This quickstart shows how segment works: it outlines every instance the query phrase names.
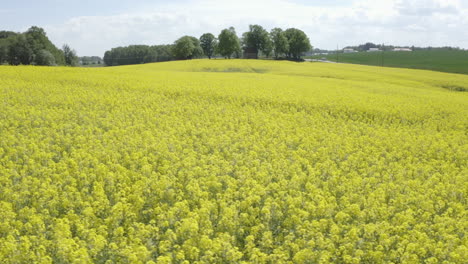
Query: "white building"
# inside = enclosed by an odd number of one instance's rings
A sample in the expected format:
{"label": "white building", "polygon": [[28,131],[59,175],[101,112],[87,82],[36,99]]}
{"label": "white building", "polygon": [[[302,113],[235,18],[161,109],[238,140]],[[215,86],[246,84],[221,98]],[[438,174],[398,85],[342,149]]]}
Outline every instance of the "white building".
{"label": "white building", "polygon": [[413,50],[409,48],[394,48],[393,51],[405,51],[410,52]]}
{"label": "white building", "polygon": [[368,52],[377,52],[381,50],[378,48],[369,48]]}
{"label": "white building", "polygon": [[347,53],[351,53],[358,52],[351,48],[346,48],[342,50],[344,51],[342,52]]}

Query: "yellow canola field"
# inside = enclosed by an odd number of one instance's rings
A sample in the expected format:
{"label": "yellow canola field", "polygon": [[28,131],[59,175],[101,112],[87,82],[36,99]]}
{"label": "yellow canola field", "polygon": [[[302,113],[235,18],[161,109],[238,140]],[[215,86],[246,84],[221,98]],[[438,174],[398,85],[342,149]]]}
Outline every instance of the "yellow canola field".
{"label": "yellow canola field", "polygon": [[468,92],[468,76],[415,70],[336,64],[241,60],[194,60],[108,68],[20,67],[0,66],[0,263],[465,263],[468,258],[467,214],[468,172]]}

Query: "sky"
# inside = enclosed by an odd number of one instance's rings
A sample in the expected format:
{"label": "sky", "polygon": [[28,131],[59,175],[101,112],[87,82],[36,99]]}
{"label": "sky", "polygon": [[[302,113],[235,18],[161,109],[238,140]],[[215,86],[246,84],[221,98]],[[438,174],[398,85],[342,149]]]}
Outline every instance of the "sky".
{"label": "sky", "polygon": [[234,1],[214,0],[175,0],[171,1],[149,0],[70,0],[66,1],[54,0],[0,0],[0,30],[9,30],[22,32],[34,25],[44,28],[52,42],[59,47],[66,43],[76,50],[79,56],[103,56],[104,52],[114,47],[136,44],[156,45],[173,43],[179,37],[189,35],[198,37],[207,31],[217,36],[222,29],[234,26],[239,36],[248,29],[248,24],[258,24],[269,30],[275,27],[286,29],[292,27],[301,29],[308,35],[314,48],[333,49],[370,42],[404,46],[450,46],[468,48],[468,0],[256,0],[238,0]]}

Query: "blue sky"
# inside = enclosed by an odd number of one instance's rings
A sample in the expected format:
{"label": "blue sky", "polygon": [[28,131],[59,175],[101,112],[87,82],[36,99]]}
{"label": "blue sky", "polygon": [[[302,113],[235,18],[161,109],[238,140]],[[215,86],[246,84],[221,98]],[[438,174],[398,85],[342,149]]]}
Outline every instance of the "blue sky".
{"label": "blue sky", "polygon": [[216,35],[224,28],[234,25],[239,35],[247,29],[249,24],[260,24],[269,30],[274,27],[296,27],[305,31],[309,36],[314,47],[333,49],[338,45],[342,46],[358,44],[368,41],[400,45],[433,46],[443,46],[447,45],[468,48],[468,36],[465,32],[468,27],[468,1],[462,0],[310,0],[239,0],[235,1],[197,0],[156,1],[142,0],[73,0],[69,1],[49,0],[34,1],[20,0],[2,1],[0,8],[0,30],[24,31],[32,25],[43,27],[48,35],[58,47],[66,43],[76,49],[79,55],[95,55],[102,56],[105,50],[118,46],[134,44],[160,44],[171,43],[183,34],[197,36],[209,31]]}
{"label": "blue sky", "polygon": [[[22,29],[38,22],[47,24],[64,22],[67,19],[80,16],[89,16],[116,15],[129,12],[133,12],[147,8],[152,8],[158,5],[163,5],[169,1],[153,0],[94,0],[69,0],[65,1],[53,0],[15,0],[2,3],[0,10],[3,10],[2,25],[12,29]],[[311,6],[336,6],[349,4],[351,1],[337,0],[331,0],[327,1],[319,0],[294,0],[289,1]],[[185,0],[174,0],[170,3],[176,3],[182,6],[191,1]]]}

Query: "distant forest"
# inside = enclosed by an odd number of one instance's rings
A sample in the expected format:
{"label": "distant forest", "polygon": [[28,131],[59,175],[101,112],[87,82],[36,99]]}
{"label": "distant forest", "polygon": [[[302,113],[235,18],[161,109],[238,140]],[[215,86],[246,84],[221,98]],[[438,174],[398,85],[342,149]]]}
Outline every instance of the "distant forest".
{"label": "distant forest", "polygon": [[217,37],[211,33],[205,33],[198,38],[191,36],[183,36],[170,45],[159,45],[155,46],[141,45],[133,45],[125,47],[117,47],[105,52],[103,59],[106,65],[111,66],[175,60],[181,60],[205,57],[211,58],[216,57],[233,58],[245,58],[256,59],[260,56],[271,57],[278,59],[300,60],[304,53],[312,49],[308,36],[301,30],[295,28],[291,28],[284,30],[280,28],[274,28],[269,32],[259,25],[250,25],[248,30],[239,38],[234,28],[232,27],[222,30]]}
{"label": "distant forest", "polygon": [[7,63],[11,65],[44,65],[48,66],[59,65],[63,65],[76,66],[78,63],[78,58],[75,51],[65,44],[61,49],[57,48],[49,39],[43,29],[39,27],[33,26],[23,33],[18,33],[10,31],[0,31],[0,64]]}
{"label": "distant forest", "polygon": [[103,58],[104,62],[107,66],[112,66],[125,65],[146,63],[155,62],[170,61],[175,59],[172,53],[173,45],[157,45],[153,46],[143,45],[130,45],[132,46],[112,48],[110,51],[106,51]]}
{"label": "distant forest", "polygon": [[82,56],[84,57],[79,57],[79,64],[84,66],[91,65],[98,65],[103,64],[103,61],[101,57],[97,56]]}

